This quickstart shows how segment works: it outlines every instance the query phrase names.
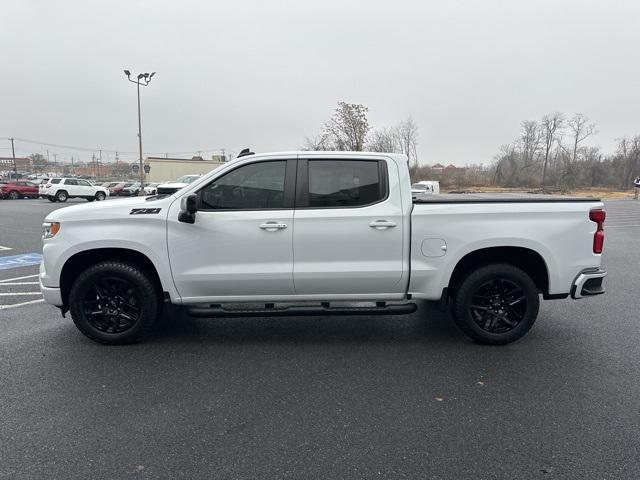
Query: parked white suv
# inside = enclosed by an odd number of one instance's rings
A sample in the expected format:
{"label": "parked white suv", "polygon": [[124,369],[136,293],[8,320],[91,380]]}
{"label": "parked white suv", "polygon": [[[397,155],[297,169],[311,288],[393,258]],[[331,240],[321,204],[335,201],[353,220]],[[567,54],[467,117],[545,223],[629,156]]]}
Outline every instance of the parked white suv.
{"label": "parked white suv", "polygon": [[106,199],[109,195],[109,191],[105,188],[101,186],[93,185],[86,180],[74,178],[51,178],[48,183],[40,186],[39,195],[45,197],[52,202],[66,202],[68,198],[84,198],[90,202],[96,200],[100,201]]}

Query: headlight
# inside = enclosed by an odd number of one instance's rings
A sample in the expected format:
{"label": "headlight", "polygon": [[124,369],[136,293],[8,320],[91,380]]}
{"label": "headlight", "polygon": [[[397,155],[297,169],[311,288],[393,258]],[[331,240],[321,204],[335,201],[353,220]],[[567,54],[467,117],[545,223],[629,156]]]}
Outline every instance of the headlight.
{"label": "headlight", "polygon": [[60,223],[56,222],[45,222],[42,226],[42,232],[43,230],[42,238],[44,239],[48,239],[53,237],[57,234],[60,229]]}

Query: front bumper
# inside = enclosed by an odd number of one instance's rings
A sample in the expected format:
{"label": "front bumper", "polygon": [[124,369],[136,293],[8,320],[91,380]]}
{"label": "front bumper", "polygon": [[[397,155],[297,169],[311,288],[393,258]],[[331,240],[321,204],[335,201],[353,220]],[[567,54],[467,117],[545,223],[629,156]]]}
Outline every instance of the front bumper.
{"label": "front bumper", "polygon": [[571,296],[574,300],[588,296],[599,295],[605,293],[605,289],[602,285],[604,278],[607,274],[606,270],[599,268],[584,269],[576,278],[573,283],[571,291]]}
{"label": "front bumper", "polygon": [[40,290],[46,303],[57,306],[62,306],[63,304],[61,294],[61,288],[45,287],[40,279]]}
{"label": "front bumper", "polygon": [[43,280],[46,276],[46,272],[44,262],[40,264],[38,280],[39,280],[39,287],[42,294],[45,302],[57,306],[63,306],[63,303],[61,293],[61,289],[58,287],[48,287],[44,285]]}

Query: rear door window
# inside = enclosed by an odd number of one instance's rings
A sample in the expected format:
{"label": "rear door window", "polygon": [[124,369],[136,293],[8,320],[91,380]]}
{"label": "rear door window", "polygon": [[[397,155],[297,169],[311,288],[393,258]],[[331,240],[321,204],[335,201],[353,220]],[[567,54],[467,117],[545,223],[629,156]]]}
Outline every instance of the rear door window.
{"label": "rear door window", "polygon": [[308,160],[307,167],[308,196],[301,206],[311,208],[342,208],[359,207],[373,204],[383,200],[387,196],[385,163],[377,160]]}

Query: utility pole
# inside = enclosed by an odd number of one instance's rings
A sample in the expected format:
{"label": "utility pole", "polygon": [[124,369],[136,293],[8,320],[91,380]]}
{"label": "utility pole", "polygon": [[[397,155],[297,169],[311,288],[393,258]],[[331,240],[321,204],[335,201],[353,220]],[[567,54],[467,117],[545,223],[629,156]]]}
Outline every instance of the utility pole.
{"label": "utility pole", "polygon": [[131,80],[131,72],[128,70],[124,70],[124,72],[130,82],[137,84],[137,97],[138,119],[138,128],[139,150],[139,172],[140,186],[139,195],[144,196],[144,176],[143,155],[142,148],[141,125],[141,115],[140,92],[140,86],[148,86],[152,78],[156,72],[148,73],[139,73],[136,80]]}
{"label": "utility pole", "polygon": [[50,160],[49,155],[49,151],[47,148],[46,152],[47,156],[47,168],[48,170]]}
{"label": "utility pole", "polygon": [[57,154],[54,154],[54,176],[58,176],[57,167]]}
{"label": "utility pole", "polygon": [[18,180],[17,167],[15,155],[14,142],[14,138],[10,138],[12,147],[12,155],[14,168],[15,180]]}

